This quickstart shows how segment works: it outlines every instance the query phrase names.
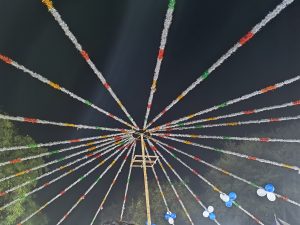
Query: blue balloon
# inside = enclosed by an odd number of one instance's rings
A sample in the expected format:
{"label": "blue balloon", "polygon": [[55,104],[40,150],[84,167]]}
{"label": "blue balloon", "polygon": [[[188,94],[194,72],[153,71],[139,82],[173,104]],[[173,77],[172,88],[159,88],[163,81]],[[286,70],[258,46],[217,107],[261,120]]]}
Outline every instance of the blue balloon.
{"label": "blue balloon", "polygon": [[216,218],[216,217],[215,213],[210,213],[209,216],[210,220],[215,220]]}
{"label": "blue balloon", "polygon": [[176,213],[172,213],[171,216],[171,218],[176,219],[177,216]]}
{"label": "blue balloon", "polygon": [[165,220],[169,220],[169,219],[171,216],[170,215],[166,213],[164,216]]}
{"label": "blue balloon", "polygon": [[233,204],[233,203],[230,199],[229,201],[225,203],[226,207],[231,208]]}
{"label": "blue balloon", "polygon": [[268,192],[274,192],[275,190],[275,188],[273,184],[269,184],[265,185],[265,190]]}
{"label": "blue balloon", "polygon": [[237,199],[237,194],[234,192],[230,192],[228,196],[229,196],[230,199],[234,201],[235,200]]}

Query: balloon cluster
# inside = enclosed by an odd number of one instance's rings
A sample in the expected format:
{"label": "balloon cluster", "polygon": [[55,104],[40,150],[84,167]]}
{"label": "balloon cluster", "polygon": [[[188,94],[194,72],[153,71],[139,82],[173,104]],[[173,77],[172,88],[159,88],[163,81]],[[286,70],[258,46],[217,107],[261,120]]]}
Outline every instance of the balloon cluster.
{"label": "balloon cluster", "polygon": [[273,202],[274,201],[276,200],[276,196],[274,192],[275,190],[275,188],[273,184],[266,184],[264,188],[259,188],[257,191],[257,195],[261,197],[267,196],[268,200]]}
{"label": "balloon cluster", "polygon": [[226,207],[231,208],[233,204],[233,203],[237,198],[237,194],[234,192],[230,192],[228,195],[224,193],[221,193],[220,196],[221,200],[225,202]]}
{"label": "balloon cluster", "polygon": [[168,212],[165,213],[164,217],[167,222],[168,220],[168,223],[173,225],[177,216],[176,213],[173,213],[168,211]]}
{"label": "balloon cluster", "polygon": [[203,213],[203,215],[205,218],[209,218],[211,220],[215,220],[216,218],[216,216],[214,212],[214,208],[213,206],[209,206]]}

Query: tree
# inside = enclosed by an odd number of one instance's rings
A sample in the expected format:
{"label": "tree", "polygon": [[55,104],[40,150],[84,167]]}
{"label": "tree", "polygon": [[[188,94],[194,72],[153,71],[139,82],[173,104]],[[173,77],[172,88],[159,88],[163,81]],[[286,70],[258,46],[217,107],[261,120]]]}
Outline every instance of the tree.
{"label": "tree", "polygon": [[[0,158],[2,162],[15,159],[46,152],[46,149],[38,148],[34,147],[35,142],[31,137],[22,135],[18,132],[16,127],[9,121],[0,120],[0,147],[5,147],[27,145],[32,145],[34,148],[15,151],[10,151],[0,152]],[[0,225],[15,225],[21,218],[39,208],[38,204],[33,196],[30,196],[7,208],[1,211],[0,212]],[[44,163],[42,157],[34,160],[29,160],[24,163],[9,164],[0,168],[0,178],[7,177],[5,176],[16,174]],[[0,183],[0,192],[2,192],[17,185],[33,179],[42,174],[46,170],[36,170],[24,175],[13,178]],[[0,197],[0,207],[11,201],[29,192],[37,186],[37,182],[33,182],[7,195],[5,195]],[[26,224],[31,225],[43,225],[47,224],[47,220],[46,216],[40,214]]]}

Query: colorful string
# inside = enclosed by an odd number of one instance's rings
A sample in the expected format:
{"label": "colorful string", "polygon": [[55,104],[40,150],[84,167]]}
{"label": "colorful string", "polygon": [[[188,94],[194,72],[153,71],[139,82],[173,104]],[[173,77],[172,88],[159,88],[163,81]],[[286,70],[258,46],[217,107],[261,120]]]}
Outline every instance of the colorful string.
{"label": "colorful string", "polygon": [[76,48],[80,53],[83,58],[87,63],[100,80],[105,88],[110,94],[117,103],[118,105],[135,127],[135,128],[139,128],[135,122],[124,106],[123,104],[116,95],[102,74],[97,68],[90,58],[88,54],[82,47],[79,43],[77,39],[70,30],[68,26],[63,20],[61,16],[58,12],[53,6],[53,5],[52,1],[48,0],[42,0],[42,2],[47,6],[48,10],[52,15],[64,32],[65,34],[74,45]]}
{"label": "colorful string", "polygon": [[300,169],[298,166],[290,165],[286,163],[280,163],[273,161],[256,157],[255,156],[251,156],[244,154],[230,151],[221,149],[219,148],[215,148],[208,146],[204,146],[206,145],[199,144],[185,140],[183,140],[176,138],[165,136],[163,138],[172,140],[178,142],[193,146],[199,147],[204,149],[221,153],[226,154],[253,161],[257,161],[263,163],[268,164],[286,169],[297,171],[299,173],[300,173]]}
{"label": "colorful string", "polygon": [[[204,204],[200,199],[200,197],[195,194],[192,190],[181,177],[174,168],[165,158],[157,149],[149,139],[147,139],[149,145],[151,149],[155,152],[162,158],[165,163],[176,176],[185,187],[191,194],[199,205],[205,210],[207,210],[207,208]],[[219,225],[221,224],[215,219],[214,218],[214,222]]]}
{"label": "colorful string", "polygon": [[167,12],[165,17],[164,26],[161,37],[160,45],[155,69],[151,88],[149,97],[146,109],[146,113],[145,115],[143,128],[145,129],[147,124],[148,119],[151,109],[155,92],[156,92],[156,88],[159,75],[161,67],[162,62],[164,58],[165,50],[166,47],[169,30],[172,23],[174,10],[176,2],[175,0],[169,0],[169,3]]}
{"label": "colorful string", "polygon": [[298,106],[300,105],[300,100],[296,100],[288,103],[280,104],[282,105],[277,105],[266,107],[261,108],[257,109],[244,110],[240,112],[234,113],[229,114],[220,116],[206,118],[204,119],[196,120],[188,122],[183,123],[181,122],[187,118],[188,117],[184,117],[183,120],[179,119],[175,124],[171,125],[172,123],[171,121],[170,125],[164,125],[156,128],[154,129],[165,130],[175,127],[180,126],[186,126],[194,124],[197,124],[205,122],[214,121],[222,119],[224,119],[236,117],[242,115],[250,115],[257,114],[257,113],[269,111],[277,109],[281,109],[289,107]]}
{"label": "colorful string", "polygon": [[18,69],[30,75],[31,76],[55,89],[60,91],[66,94],[72,98],[81,102],[88,106],[89,106],[104,114],[109,117],[110,117],[119,122],[123,124],[132,128],[134,128],[134,127],[125,121],[95,105],[89,101],[84,99],[80,97],[68,90],[58,84],[51,81],[39,74],[32,71],[28,69],[24,66],[19,64],[6,56],[0,54],[0,60],[1,60],[8,64],[13,66]]}
{"label": "colorful string", "polygon": [[30,123],[35,124],[39,124],[52,125],[64,127],[70,127],[80,129],[87,129],[98,130],[109,131],[126,132],[126,130],[125,129],[115,128],[109,128],[97,126],[91,126],[78,124],[66,123],[60,122],[56,122],[44,120],[33,118],[20,117],[20,116],[17,117],[13,116],[9,116],[2,114],[0,114],[0,119],[14,121]]}
{"label": "colorful string", "polygon": [[257,33],[273,19],[283,10],[289,5],[295,1],[293,0],[283,0],[277,7],[264,18],[261,22],[254,26],[250,32],[249,32],[243,37],[226,53],[206,71],[194,82],[184,91],[174,100],[145,127],[147,128],[149,127],[168,111],[180,101],[191,91],[198,85],[203,81],[216,69],[221,65],[241,47],[254,37],[255,34]]}
{"label": "colorful string", "polygon": [[[168,148],[173,151],[179,152],[180,153],[198,162],[203,164],[220,172],[224,175],[229,176],[240,181],[245,183],[256,189],[263,188],[257,184],[256,184],[253,182],[240,177],[239,176],[228,171],[219,167],[215,166],[211,164],[199,157],[185,152],[163,142],[159,141],[156,138],[155,141]],[[290,203],[296,206],[300,207],[300,203],[297,202],[288,198],[286,195],[282,195],[275,193],[275,194],[278,198],[282,200]]]}
{"label": "colorful string", "polygon": [[[300,76],[297,76],[290,79],[284,81],[264,88],[242,96],[225,102],[207,109],[201,111],[194,114],[189,115],[173,121],[165,124],[165,125],[160,126],[150,129],[150,131],[157,130],[177,124],[178,124],[182,125],[186,123],[182,123],[182,122],[193,118],[216,110],[221,109],[233,104],[238,103],[262,94],[268,93],[270,92],[294,83],[295,82],[300,80]],[[241,113],[246,115],[249,114],[253,114],[252,110],[248,110],[244,112]],[[295,105],[299,105],[300,103],[299,101],[295,101],[291,104]],[[211,119],[214,120],[214,118]]]}

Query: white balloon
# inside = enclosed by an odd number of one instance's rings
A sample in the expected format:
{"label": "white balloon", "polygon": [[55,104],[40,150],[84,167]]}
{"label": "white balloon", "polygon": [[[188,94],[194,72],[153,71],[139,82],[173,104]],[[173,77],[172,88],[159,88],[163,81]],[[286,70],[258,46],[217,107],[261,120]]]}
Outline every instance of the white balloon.
{"label": "white balloon", "polygon": [[168,220],[169,224],[173,224],[172,225],[174,224],[174,219],[173,218],[169,218]]}
{"label": "white balloon", "polygon": [[214,211],[214,207],[213,206],[209,206],[207,209],[208,212],[211,213]]}
{"label": "white balloon", "polygon": [[266,190],[261,188],[257,190],[257,195],[261,197],[262,197],[266,196],[267,192],[265,191]]}
{"label": "white balloon", "polygon": [[225,202],[228,202],[230,199],[228,195],[221,193],[220,196],[221,200]]}
{"label": "white balloon", "polygon": [[203,215],[205,218],[209,217],[209,212],[208,211],[204,211],[203,214]]}
{"label": "white balloon", "polygon": [[268,192],[267,195],[268,200],[273,202],[274,201],[276,200],[276,195],[274,193],[270,192]]}

